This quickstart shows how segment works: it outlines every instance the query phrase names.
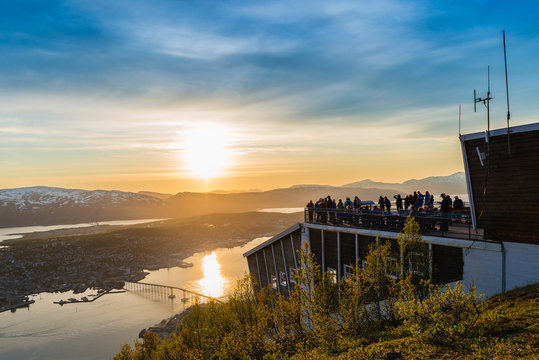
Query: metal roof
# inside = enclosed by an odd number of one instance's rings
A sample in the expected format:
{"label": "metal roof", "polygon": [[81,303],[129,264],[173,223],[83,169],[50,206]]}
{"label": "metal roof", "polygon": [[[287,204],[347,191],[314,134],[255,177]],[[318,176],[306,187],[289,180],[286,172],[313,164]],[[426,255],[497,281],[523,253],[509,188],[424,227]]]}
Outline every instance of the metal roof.
{"label": "metal roof", "polygon": [[[491,130],[489,135],[490,137],[495,136],[505,135],[509,132],[510,134],[515,133],[525,132],[532,131],[539,131],[539,123],[533,123],[524,125],[511,127],[507,128],[503,128]],[[465,141],[477,139],[485,137],[485,132],[487,131],[478,132],[474,133],[466,134],[460,136],[461,141]]]}
{"label": "metal roof", "polygon": [[301,223],[297,223],[280,233],[267,240],[259,245],[243,254],[244,257],[250,256],[252,254],[278,240],[285,236],[290,234],[296,230],[300,229],[301,227]]}

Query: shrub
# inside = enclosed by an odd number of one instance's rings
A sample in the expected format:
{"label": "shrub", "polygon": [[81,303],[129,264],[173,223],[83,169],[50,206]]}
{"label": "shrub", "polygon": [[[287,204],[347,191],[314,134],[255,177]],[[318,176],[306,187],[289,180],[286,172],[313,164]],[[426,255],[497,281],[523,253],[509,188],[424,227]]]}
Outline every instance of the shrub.
{"label": "shrub", "polygon": [[423,299],[417,297],[406,300],[399,300],[396,304],[398,315],[403,322],[405,329],[415,336],[417,336],[426,341],[438,344],[450,344],[462,338],[472,327],[476,322],[479,316],[479,312],[477,303],[480,298],[476,293],[475,287],[468,292],[464,292],[462,283],[459,282],[453,287],[448,286],[443,289],[435,287],[431,287],[430,295]]}

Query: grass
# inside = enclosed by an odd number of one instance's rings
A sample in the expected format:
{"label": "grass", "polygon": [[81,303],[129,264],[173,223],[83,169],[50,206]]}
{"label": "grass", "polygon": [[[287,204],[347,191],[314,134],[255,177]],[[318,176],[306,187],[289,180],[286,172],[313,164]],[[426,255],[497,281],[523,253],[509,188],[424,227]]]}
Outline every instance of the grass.
{"label": "grass", "polygon": [[539,359],[539,284],[534,284],[492,297],[480,304],[481,314],[478,321],[465,338],[457,343],[440,345],[424,342],[410,335],[403,327],[388,328],[373,332],[368,338],[357,338],[345,337],[340,340],[340,351],[335,354],[324,354],[316,349],[306,353],[298,353],[291,359],[381,359],[388,351],[398,351],[407,359]]}

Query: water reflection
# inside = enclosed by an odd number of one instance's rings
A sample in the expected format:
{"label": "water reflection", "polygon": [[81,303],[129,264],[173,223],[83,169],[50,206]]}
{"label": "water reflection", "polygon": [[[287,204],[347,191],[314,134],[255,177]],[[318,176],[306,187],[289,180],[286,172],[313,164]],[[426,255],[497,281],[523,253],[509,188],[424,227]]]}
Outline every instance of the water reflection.
{"label": "water reflection", "polygon": [[[0,313],[0,360],[20,359],[82,359],[86,360],[110,358],[120,350],[120,344],[126,342],[132,344],[140,330],[181,311],[190,304],[182,301],[183,293],[174,291],[175,298],[171,299],[166,296],[148,295],[145,291],[106,295],[94,302],[60,306],[52,302],[73,297],[81,297],[90,294],[56,293],[42,293],[31,298],[37,301],[28,309],[20,309],[14,313],[6,312]],[[225,296],[230,292],[235,280],[243,277],[247,270],[247,263],[241,254],[260,244],[270,237],[261,237],[254,240],[243,246],[216,250],[210,254],[196,253],[184,261],[195,264],[191,267],[185,268],[177,267],[153,271],[142,281],[144,282],[181,287],[212,296]]]}
{"label": "water reflection", "polygon": [[198,282],[202,293],[209,296],[217,298],[223,296],[225,288],[226,282],[225,278],[221,272],[221,266],[217,258],[216,252],[215,251],[208,255],[205,255],[202,259],[203,277]]}

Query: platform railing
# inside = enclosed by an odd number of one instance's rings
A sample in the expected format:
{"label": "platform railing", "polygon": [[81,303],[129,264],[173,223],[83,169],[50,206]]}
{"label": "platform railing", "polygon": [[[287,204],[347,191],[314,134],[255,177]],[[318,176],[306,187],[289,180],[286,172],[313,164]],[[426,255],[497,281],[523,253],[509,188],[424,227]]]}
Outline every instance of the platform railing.
{"label": "platform railing", "polygon": [[312,208],[308,207],[304,209],[304,218],[305,222],[309,223],[360,228],[384,231],[397,232],[403,231],[406,220],[408,216],[414,217],[420,227],[420,233],[424,235],[455,238],[460,239],[484,241],[482,233],[475,231],[472,227],[471,217],[468,211],[456,211],[451,213],[407,211],[386,211],[362,209]]}

